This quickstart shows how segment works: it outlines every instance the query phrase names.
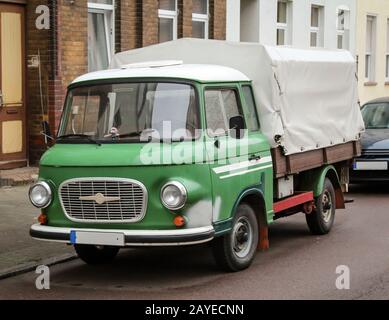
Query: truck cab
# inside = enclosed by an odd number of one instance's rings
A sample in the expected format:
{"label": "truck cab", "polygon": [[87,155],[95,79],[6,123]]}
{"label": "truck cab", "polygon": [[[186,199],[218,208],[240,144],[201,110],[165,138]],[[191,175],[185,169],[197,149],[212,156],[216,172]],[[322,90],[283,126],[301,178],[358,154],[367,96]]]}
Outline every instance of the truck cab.
{"label": "truck cab", "polygon": [[190,245],[213,241],[215,257],[225,269],[238,270],[247,267],[253,259],[259,240],[259,224],[265,226],[273,221],[273,171],[269,143],[261,132],[251,82],[244,74],[231,68],[214,65],[187,65],[174,61],[169,62],[131,65],[122,68],[91,73],[78,78],[69,86],[60,127],[54,145],[41,157],[39,180],[30,190],[30,200],[41,212],[38,223],[31,226],[30,233],[35,239],[58,241],[73,245],[81,258],[88,263],[99,263],[112,259],[121,247]]}

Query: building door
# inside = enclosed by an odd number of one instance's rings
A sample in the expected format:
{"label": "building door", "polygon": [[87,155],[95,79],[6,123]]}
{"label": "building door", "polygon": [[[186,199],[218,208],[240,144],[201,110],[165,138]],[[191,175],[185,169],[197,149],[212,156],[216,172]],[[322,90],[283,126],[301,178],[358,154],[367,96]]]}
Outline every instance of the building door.
{"label": "building door", "polygon": [[11,168],[26,165],[26,159],[25,99],[24,80],[25,74],[24,23],[24,6],[5,4],[0,4],[0,169]]}

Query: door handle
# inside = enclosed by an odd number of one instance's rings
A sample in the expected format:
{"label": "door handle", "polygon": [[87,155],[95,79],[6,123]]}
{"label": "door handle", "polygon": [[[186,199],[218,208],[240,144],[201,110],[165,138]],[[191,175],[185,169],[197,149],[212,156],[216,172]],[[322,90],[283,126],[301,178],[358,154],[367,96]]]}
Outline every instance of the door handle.
{"label": "door handle", "polygon": [[0,91],[0,108],[3,107],[3,94],[1,90]]}
{"label": "door handle", "polygon": [[249,156],[249,161],[258,160],[262,159],[261,158],[261,156],[257,154],[253,154]]}

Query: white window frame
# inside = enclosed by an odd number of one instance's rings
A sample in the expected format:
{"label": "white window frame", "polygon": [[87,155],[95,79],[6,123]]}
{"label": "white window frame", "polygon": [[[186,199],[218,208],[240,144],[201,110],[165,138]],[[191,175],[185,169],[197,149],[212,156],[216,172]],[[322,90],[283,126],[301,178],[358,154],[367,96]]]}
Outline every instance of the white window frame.
{"label": "white window frame", "polygon": [[[342,49],[349,50],[350,46],[349,31],[350,33],[350,17],[351,13],[349,8],[345,6],[341,6],[337,8],[336,13],[336,46],[338,49]],[[340,11],[344,11],[344,22],[343,29],[340,29],[339,22],[339,13]],[[341,36],[342,38],[342,48],[338,48],[338,37]]]}
{"label": "white window frame", "polygon": [[[174,11],[172,10],[158,9],[158,19],[162,18],[167,19],[172,19],[173,21],[173,39],[171,40],[177,40],[177,21],[178,13],[177,0],[175,0],[175,9]],[[159,31],[158,29],[158,33],[159,35]]]}
{"label": "white window frame", "polygon": [[[310,17],[310,21],[309,26],[310,24],[309,42],[309,46],[312,47],[319,47],[319,48],[324,46],[323,41],[323,30],[324,32],[323,24],[324,16],[323,18],[324,12],[324,6],[317,5],[313,4],[314,5],[311,5]],[[318,26],[316,27],[312,26],[312,19],[311,21],[312,13],[312,9],[317,7],[318,11]],[[311,35],[312,33],[316,34],[316,46],[311,46]]]}
{"label": "white window frame", "polygon": [[367,47],[365,43],[365,68],[364,73],[365,81],[368,82],[374,82],[375,80],[375,73],[376,45],[376,38],[377,34],[376,32],[377,16],[373,14],[367,14],[366,19],[366,42],[368,37],[367,30],[367,24],[368,20],[372,20],[371,39],[371,51],[367,51]]}
{"label": "white window frame", "polygon": [[108,57],[108,63],[110,63],[112,58],[114,54],[115,42],[115,0],[112,0],[112,4],[103,4],[88,2],[88,13],[98,13],[104,15],[104,26],[106,34],[107,35],[106,40],[108,52],[107,51]]}
{"label": "white window frame", "polygon": [[276,21],[276,38],[279,29],[284,31],[284,44],[278,44],[277,39],[277,37],[276,39],[276,45],[279,46],[291,45],[290,34],[289,25],[291,24],[290,22],[291,14],[290,10],[291,10],[292,1],[288,0],[277,0],[277,11],[276,18],[277,20],[278,14],[278,2],[282,2],[286,4],[286,10],[285,15],[286,19],[286,23],[281,23],[277,21]]}
{"label": "white window frame", "polygon": [[209,0],[205,0],[207,1],[207,6],[206,4],[207,10],[206,14],[192,13],[192,21],[203,22],[205,25],[205,30],[204,39],[208,39],[209,35]]}
{"label": "white window frame", "polygon": [[389,83],[389,16],[386,20],[386,45],[385,62],[385,83]]}

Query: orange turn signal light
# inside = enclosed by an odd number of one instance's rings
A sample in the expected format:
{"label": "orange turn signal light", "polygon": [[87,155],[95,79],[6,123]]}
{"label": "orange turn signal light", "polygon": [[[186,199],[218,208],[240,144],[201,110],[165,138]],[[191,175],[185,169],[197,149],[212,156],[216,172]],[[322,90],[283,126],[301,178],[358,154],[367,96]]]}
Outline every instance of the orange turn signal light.
{"label": "orange turn signal light", "polygon": [[175,217],[173,221],[174,225],[177,227],[181,227],[185,225],[185,221],[186,222],[184,217],[179,215]]}
{"label": "orange turn signal light", "polygon": [[46,225],[47,223],[47,216],[45,214],[41,213],[38,217],[38,219],[37,219],[40,224],[42,225]]}

